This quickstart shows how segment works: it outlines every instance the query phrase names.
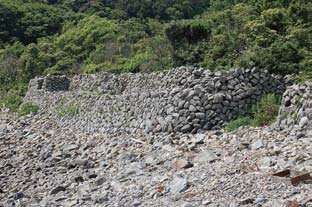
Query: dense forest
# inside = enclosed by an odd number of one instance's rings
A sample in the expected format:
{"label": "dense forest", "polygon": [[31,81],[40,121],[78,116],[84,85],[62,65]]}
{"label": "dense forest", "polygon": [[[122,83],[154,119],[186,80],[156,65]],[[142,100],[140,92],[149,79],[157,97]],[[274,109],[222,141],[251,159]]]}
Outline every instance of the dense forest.
{"label": "dense forest", "polygon": [[297,80],[311,79],[312,67],[312,2],[308,0],[200,0],[0,0],[0,103],[13,109],[18,107],[29,80],[37,75],[91,73],[99,71],[120,72],[148,72],[169,69],[176,66],[185,65],[192,65],[213,70],[225,70],[238,67],[251,68],[255,67],[279,74],[292,74]]}

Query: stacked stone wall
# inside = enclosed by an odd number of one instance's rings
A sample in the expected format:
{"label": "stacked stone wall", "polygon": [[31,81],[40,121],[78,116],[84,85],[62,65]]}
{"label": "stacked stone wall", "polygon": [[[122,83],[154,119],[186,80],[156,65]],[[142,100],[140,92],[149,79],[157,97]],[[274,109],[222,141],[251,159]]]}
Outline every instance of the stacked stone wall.
{"label": "stacked stone wall", "polygon": [[290,133],[298,138],[306,136],[312,138],[312,82],[306,82],[299,84],[289,86],[283,95],[282,103],[277,121],[275,125],[277,129],[289,132]]}
{"label": "stacked stone wall", "polygon": [[59,76],[49,75],[45,77],[39,77],[31,80],[29,84],[29,91],[34,91],[41,90],[54,92],[55,91],[67,91],[69,88],[70,81],[67,77],[63,76]]}
{"label": "stacked stone wall", "polygon": [[[129,73],[121,74],[100,73],[89,75],[77,75],[70,79],[55,76],[55,81],[48,77],[43,77],[35,79],[30,82],[29,89],[24,101],[31,102],[39,105],[57,119],[61,125],[68,125],[89,131],[121,131],[133,132],[140,130],[147,132],[194,132],[201,130],[217,129],[223,127],[226,122],[244,114],[246,107],[257,102],[263,94],[272,93],[283,94],[285,87],[284,77],[272,75],[267,72],[254,69],[222,71],[214,72],[207,70],[190,67],[181,67],[169,71],[146,74],[133,74]],[[44,83],[49,83],[47,87]],[[42,88],[38,87],[41,83]]]}

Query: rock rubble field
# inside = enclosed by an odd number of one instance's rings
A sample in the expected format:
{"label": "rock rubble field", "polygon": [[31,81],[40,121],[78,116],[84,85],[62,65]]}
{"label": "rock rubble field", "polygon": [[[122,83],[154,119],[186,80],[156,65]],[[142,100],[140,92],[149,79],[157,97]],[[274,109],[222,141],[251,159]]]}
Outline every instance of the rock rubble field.
{"label": "rock rubble field", "polygon": [[271,126],[252,128],[242,128],[228,133],[220,129],[209,130],[199,129],[190,133],[183,133],[179,131],[148,132],[143,130],[129,131],[117,130],[108,132],[84,130],[78,127],[64,124],[43,107],[38,113],[19,117],[3,111],[0,116],[0,206],[6,207],[21,206],[71,207],[82,206],[150,207],[206,207],[287,207],[312,206],[312,181],[307,180],[295,186],[274,180],[271,174],[286,169],[312,173],[312,123],[311,119],[312,97],[311,82],[288,87],[284,94],[280,114],[276,123]]}
{"label": "rock rubble field", "polygon": [[223,133],[219,131],[212,131],[194,134],[175,134],[161,133],[153,135],[141,134],[102,134],[96,133],[90,134],[68,128],[59,127],[52,121],[39,114],[35,116],[28,116],[18,120],[1,119],[0,150],[0,206],[181,206],[185,207],[198,206],[261,206],[274,207],[289,206],[290,201],[302,201],[312,195],[312,185],[308,183],[300,183],[297,187],[281,183],[274,183],[271,178],[271,173],[287,168],[312,172],[312,139],[307,137],[298,139],[281,132],[276,132],[269,128],[244,129],[230,133]]}

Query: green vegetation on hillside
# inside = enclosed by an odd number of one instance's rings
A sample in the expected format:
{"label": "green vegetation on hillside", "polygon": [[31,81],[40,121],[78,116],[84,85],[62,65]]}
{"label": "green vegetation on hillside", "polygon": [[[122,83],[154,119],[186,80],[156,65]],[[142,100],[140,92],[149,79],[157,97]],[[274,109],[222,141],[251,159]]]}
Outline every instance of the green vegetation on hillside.
{"label": "green vegetation on hillside", "polygon": [[311,78],[312,64],[312,3],[307,0],[285,0],[281,1],[229,0],[218,1],[214,0],[127,0],[23,0],[0,0],[0,103],[16,109],[21,100],[20,96],[24,94],[28,81],[37,75],[48,74],[62,74],[93,73],[98,71],[123,72],[148,72],[167,69],[182,65],[193,65],[215,70],[243,67],[248,68],[255,67],[275,73],[282,74],[294,74],[295,80],[300,81]]}
{"label": "green vegetation on hillside", "polygon": [[23,104],[21,108],[19,109],[18,114],[21,116],[27,115],[31,113],[37,113],[39,109],[39,106],[33,104],[28,102],[28,103]]}
{"label": "green vegetation on hillside", "polygon": [[252,106],[250,110],[248,115],[244,117],[240,117],[236,119],[229,122],[225,127],[225,131],[232,131],[244,126],[251,127],[259,126],[263,126],[271,124],[274,122],[278,114],[280,105],[281,103],[281,97],[278,96],[274,94],[265,94],[267,95],[263,95],[258,103]]}

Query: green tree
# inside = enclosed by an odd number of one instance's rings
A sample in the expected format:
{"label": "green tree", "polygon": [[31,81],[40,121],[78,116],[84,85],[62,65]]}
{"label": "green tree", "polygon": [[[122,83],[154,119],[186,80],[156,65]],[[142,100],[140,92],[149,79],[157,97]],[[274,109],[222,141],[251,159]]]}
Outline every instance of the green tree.
{"label": "green tree", "polygon": [[33,44],[28,45],[23,54],[21,55],[20,60],[20,70],[19,74],[21,75],[22,79],[23,80],[27,81],[32,78],[33,78],[37,75],[40,75],[43,71],[42,67],[41,66],[40,56],[39,51],[40,53],[38,46],[32,43]]}

